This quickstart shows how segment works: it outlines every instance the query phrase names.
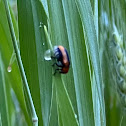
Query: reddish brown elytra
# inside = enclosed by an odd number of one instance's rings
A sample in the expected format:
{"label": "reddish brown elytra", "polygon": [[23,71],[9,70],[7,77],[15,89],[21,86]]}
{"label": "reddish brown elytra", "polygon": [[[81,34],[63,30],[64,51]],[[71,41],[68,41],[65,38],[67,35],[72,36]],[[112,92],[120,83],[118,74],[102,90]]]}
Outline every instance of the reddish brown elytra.
{"label": "reddish brown elytra", "polygon": [[55,46],[54,49],[54,56],[56,59],[57,60],[56,63],[53,64],[55,64],[59,67],[56,69],[55,70],[54,76],[55,75],[57,71],[58,71],[63,74],[64,74],[68,73],[70,64],[69,56],[67,50],[62,46]]}

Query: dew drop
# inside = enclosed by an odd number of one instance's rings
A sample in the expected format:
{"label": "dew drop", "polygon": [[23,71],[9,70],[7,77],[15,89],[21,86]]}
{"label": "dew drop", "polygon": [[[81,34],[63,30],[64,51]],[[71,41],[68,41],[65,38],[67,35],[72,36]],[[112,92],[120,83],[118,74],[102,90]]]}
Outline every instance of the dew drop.
{"label": "dew drop", "polygon": [[43,43],[43,47],[45,44],[46,43]]}
{"label": "dew drop", "polygon": [[77,114],[75,114],[75,118],[77,119]]}
{"label": "dew drop", "polygon": [[8,66],[7,71],[10,72],[12,71],[12,67],[10,66]]}
{"label": "dew drop", "polygon": [[51,60],[51,50],[50,49],[46,50],[46,51],[44,55],[44,59],[48,61],[49,60]]}

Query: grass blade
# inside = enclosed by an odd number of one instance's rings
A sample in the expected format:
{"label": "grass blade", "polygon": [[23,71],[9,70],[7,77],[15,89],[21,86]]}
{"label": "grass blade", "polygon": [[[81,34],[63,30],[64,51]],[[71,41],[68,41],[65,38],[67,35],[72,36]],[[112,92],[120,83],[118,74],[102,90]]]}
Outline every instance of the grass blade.
{"label": "grass blade", "polygon": [[[51,41],[53,46],[57,45],[61,45],[65,47],[67,50],[69,54],[70,54],[68,38],[67,33],[65,21],[63,9],[62,2],[58,0],[48,0],[49,19],[49,26]],[[69,74],[63,75],[62,74],[62,78],[63,80],[68,93],[71,100],[72,105],[77,116],[78,116],[77,106],[76,99],[75,89],[74,82],[72,67],[72,64],[68,73]]]}
{"label": "grass blade", "polygon": [[[69,96],[65,87],[64,86],[64,85],[60,77],[61,76],[56,76],[53,81],[55,85],[56,89],[56,93],[57,103],[59,108],[58,108],[60,112],[63,125],[66,126],[71,126],[69,125],[73,126],[77,126],[79,125],[76,118],[75,119],[75,114],[73,110],[72,105],[70,101]],[[60,118],[60,115],[59,116]]]}
{"label": "grass blade", "polygon": [[30,1],[24,0],[23,2],[19,0],[18,1],[18,14],[19,34],[20,46],[22,59],[24,66],[24,67],[29,84],[33,100],[39,120],[39,125],[43,125],[47,126],[49,118],[50,108],[51,103],[52,87],[52,71],[50,62],[45,61],[44,58],[44,54],[47,49],[47,44],[44,42],[46,41],[45,37],[44,30],[43,26],[47,24],[47,18],[45,12],[41,3],[39,0],[28,0]]}
{"label": "grass blade", "polygon": [[30,111],[29,111],[31,118],[32,121],[34,126],[38,125],[38,120],[34,106],[30,92],[27,80],[23,66],[21,58],[19,49],[18,47],[16,38],[13,25],[10,12],[8,2],[7,0],[4,0],[4,4],[7,17],[8,23],[10,30],[11,35],[14,48],[14,49],[16,56],[18,64],[22,79],[24,86],[23,84],[25,92],[27,101],[28,101],[28,104],[27,104]]}
{"label": "grass blade", "polygon": [[90,56],[91,56],[92,65],[93,67],[96,80],[96,86],[98,90],[98,96],[100,104],[100,113],[101,121],[102,125],[106,125],[105,112],[104,96],[103,92],[102,83],[102,79],[100,65],[98,49],[98,47],[96,33],[95,27],[94,23],[93,14],[90,2],[89,0],[79,0],[81,1],[76,0],[76,3],[81,17],[84,31],[85,35],[87,38],[87,43],[89,47]]}
{"label": "grass blade", "polygon": [[1,119],[1,124],[4,126],[10,126],[9,117],[8,108],[7,96],[6,92],[7,94],[6,90],[5,81],[3,67],[1,55],[1,52],[0,54],[0,119],[1,117],[0,121]]}
{"label": "grass blade", "polygon": [[[9,30],[9,28],[6,15],[4,6],[3,1],[0,1],[0,36],[1,34],[0,41],[0,49],[3,62],[5,69],[5,74],[11,84],[12,87],[18,99],[19,103],[28,125],[30,125],[30,121],[26,108],[24,100],[23,92],[22,87],[22,83],[20,75],[19,68],[18,68],[16,60],[11,64],[9,64],[13,51],[13,47],[11,37]],[[11,65],[12,70],[11,72],[7,72],[7,69],[9,65]],[[14,26],[16,26],[16,22],[14,20],[14,16],[12,16],[12,18]],[[10,14],[13,15],[13,13]]]}
{"label": "grass blade", "polygon": [[71,58],[72,66],[73,70],[73,74],[74,78],[76,95],[77,99],[77,103],[79,119],[80,126],[87,125],[93,126],[94,125],[93,108],[92,98],[91,91],[91,86],[89,70],[88,62],[86,53],[85,40],[84,42],[83,30],[80,18],[76,5],[72,0],[66,1],[64,1],[62,0],[63,7],[65,19],[67,31],[69,43]]}

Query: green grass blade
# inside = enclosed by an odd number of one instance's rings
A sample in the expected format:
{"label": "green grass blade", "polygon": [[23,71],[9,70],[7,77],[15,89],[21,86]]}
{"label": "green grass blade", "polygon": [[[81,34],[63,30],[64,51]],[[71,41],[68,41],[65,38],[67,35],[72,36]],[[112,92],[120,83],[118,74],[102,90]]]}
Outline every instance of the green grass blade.
{"label": "green grass blade", "polygon": [[95,77],[93,72],[92,83],[92,94],[93,102],[94,114],[95,126],[101,126],[102,124],[101,120],[102,122],[100,115],[100,110],[99,112],[100,108],[100,103],[98,97],[98,92],[96,86],[96,82]]}
{"label": "green grass blade", "polygon": [[4,4],[7,17],[9,27],[12,40],[13,44],[14,50],[16,57],[20,72],[23,83],[23,85],[25,92],[25,96],[27,100],[25,100],[29,103],[27,104],[29,109],[27,110],[30,110],[29,113],[31,117],[31,119],[33,123],[33,125],[37,126],[38,124],[38,120],[34,106],[30,92],[27,80],[24,69],[21,58],[19,49],[18,44],[17,42],[15,33],[12,20],[9,7],[8,2],[7,0],[3,0]]}
{"label": "green grass blade", "polygon": [[0,126],[2,126],[1,114],[0,112]]}
{"label": "green grass blade", "polygon": [[[65,75],[62,76],[64,83],[60,83],[61,79],[60,81],[55,81],[55,85],[57,94],[57,96],[60,100],[63,96],[66,101],[67,102],[62,103],[62,101],[57,102],[61,105],[59,105],[62,109],[59,109],[61,117],[58,117],[61,119],[58,119],[63,121],[61,122],[65,125],[70,125],[68,121],[68,117],[70,121],[71,119],[71,123],[73,123],[73,125],[78,125],[77,121],[76,123],[75,115],[77,115],[78,117],[76,102],[76,98],[74,84],[73,76],[72,72],[72,68],[71,66],[69,73]],[[69,53],[69,45],[68,41],[66,28],[64,14],[62,4],[59,0],[55,1],[54,0],[50,1],[48,0],[49,19],[49,31],[51,38],[51,39],[53,46],[56,45],[62,45],[67,48],[67,49]],[[70,111],[70,113],[68,112],[65,117],[64,114],[66,113],[66,110],[69,111]],[[63,91],[62,94],[58,91],[62,90]],[[56,85],[61,85],[61,88],[59,88],[59,86]],[[73,107],[75,112],[73,114]],[[67,90],[64,89],[65,85]],[[64,110],[65,107],[67,109],[65,110]],[[68,104],[68,106],[65,105]],[[55,76],[54,79],[55,80]]]}
{"label": "green grass blade", "polygon": [[79,125],[76,118],[75,119],[75,114],[73,110],[72,105],[69,98],[67,91],[64,85],[62,80],[61,80],[60,76],[55,76],[53,82],[55,84],[56,90],[56,95],[57,103],[59,108],[58,108],[60,112],[61,116],[61,118],[59,114],[60,119],[61,119],[64,126],[71,126],[69,125],[73,126],[77,126]]}
{"label": "green grass blade", "polygon": [[89,70],[87,57],[86,53],[86,49],[84,40],[82,24],[80,18],[76,5],[72,0],[66,1],[64,1],[62,0],[63,7],[65,19],[67,31],[68,36],[71,59],[73,71],[74,80],[75,84],[75,88],[77,100],[77,103],[79,119],[80,126],[87,125],[93,126],[94,124],[93,105],[92,101],[91,86]]}
{"label": "green grass blade", "polygon": [[58,112],[57,106],[56,93],[56,89],[54,83],[53,85],[52,92],[53,90],[52,95],[51,108],[49,122],[49,126],[58,126],[58,114],[57,110]]}
{"label": "green grass blade", "polygon": [[6,91],[5,80],[4,73],[2,60],[1,56],[1,52],[0,55],[0,110],[1,122],[3,126],[10,126],[9,117],[8,109],[9,105],[8,107],[7,97],[7,93]]}
{"label": "green grass blade", "polygon": [[58,122],[59,126],[63,126],[63,122],[61,116],[62,118],[59,106],[58,109]]}
{"label": "green grass blade", "polygon": [[41,3],[39,0],[30,0],[28,1],[26,0],[22,2],[23,1],[18,0],[18,17],[19,31],[19,35],[21,54],[23,63],[26,74],[31,92],[34,103],[39,120],[39,125],[44,125],[46,126],[48,124],[49,116],[51,101],[51,97],[52,93],[51,88],[52,90],[52,83],[51,85],[52,79],[52,71],[50,62],[45,61],[44,58],[44,54],[47,49],[47,44],[44,42],[46,41],[44,32],[43,25],[46,25],[47,19],[47,18]]}
{"label": "green grass blade", "polygon": [[[68,38],[67,33],[65,21],[63,9],[62,2],[58,0],[48,0],[49,19],[50,26],[49,24],[49,26],[51,39],[53,46],[57,45],[61,45],[65,47],[67,50],[69,54],[70,54]],[[72,105],[77,116],[78,116],[77,106],[76,99],[75,89],[73,75],[72,66],[71,64],[68,74],[64,75],[62,75],[62,79],[63,79],[65,85],[68,92],[69,96],[71,100]]]}
{"label": "green grass blade", "polygon": [[94,22],[96,31],[97,39],[98,41],[98,29],[99,31],[98,26],[99,28],[98,23],[98,0],[95,0],[94,3]]}
{"label": "green grass blade", "polygon": [[96,87],[98,90],[98,96],[100,103],[100,111],[101,117],[100,115],[102,122],[101,120],[102,124],[102,125],[106,125],[105,112],[104,96],[102,86],[102,79],[100,66],[99,55],[97,41],[96,32],[94,22],[93,14],[90,2],[89,0],[79,0],[81,1],[76,0],[76,2],[82,21],[83,26],[85,34],[85,35],[87,38],[87,43],[89,47],[90,56],[91,56],[92,65],[93,67],[96,80]]}
{"label": "green grass blade", "polygon": [[45,11],[48,16],[48,11],[47,0],[41,0],[42,3]]}
{"label": "green grass blade", "polygon": [[[24,99],[22,87],[22,84],[19,70],[17,64],[16,59],[11,65],[12,70],[11,72],[7,72],[7,68],[8,68],[11,57],[13,52],[13,48],[10,34],[9,30],[9,26],[8,25],[5,11],[3,1],[0,1],[0,36],[1,34],[0,41],[0,49],[2,57],[3,62],[5,69],[6,73],[5,71],[6,76],[11,84],[12,87],[16,95],[18,100],[23,113],[24,113],[24,115],[28,125],[30,125],[30,119],[29,119],[25,104]],[[13,22],[14,26],[16,26],[15,22]],[[13,19],[12,19],[13,21],[15,20]],[[12,13],[11,15],[13,15]]]}
{"label": "green grass blade", "polygon": [[[96,87],[96,79],[94,75],[94,71],[93,70],[92,77],[92,96],[93,100],[94,114],[95,125],[97,126],[101,126],[102,122],[101,124],[100,111],[99,112],[100,109],[100,103],[98,97],[98,91]],[[99,28],[98,23],[98,0],[95,0],[94,3],[93,7],[94,5],[94,12],[93,10],[94,14],[94,22],[96,31],[97,39],[98,40],[99,40],[98,35],[98,29],[99,31],[98,26]]]}

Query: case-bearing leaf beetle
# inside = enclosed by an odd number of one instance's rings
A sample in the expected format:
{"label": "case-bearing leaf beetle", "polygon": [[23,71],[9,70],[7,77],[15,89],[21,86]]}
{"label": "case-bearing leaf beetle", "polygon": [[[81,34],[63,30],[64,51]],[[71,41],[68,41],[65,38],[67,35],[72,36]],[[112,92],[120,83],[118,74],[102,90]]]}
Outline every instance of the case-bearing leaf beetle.
{"label": "case-bearing leaf beetle", "polygon": [[52,65],[54,66],[55,64],[58,68],[55,69],[54,76],[58,70],[60,74],[61,73],[64,74],[68,73],[70,64],[69,56],[67,50],[62,46],[55,46],[54,49],[54,58],[56,58],[56,62]]}

